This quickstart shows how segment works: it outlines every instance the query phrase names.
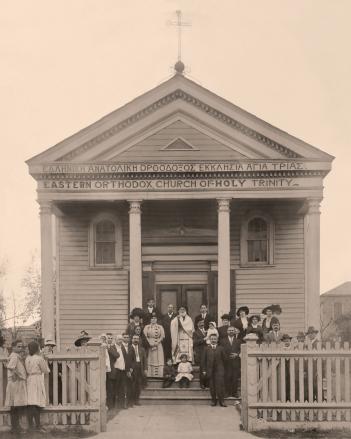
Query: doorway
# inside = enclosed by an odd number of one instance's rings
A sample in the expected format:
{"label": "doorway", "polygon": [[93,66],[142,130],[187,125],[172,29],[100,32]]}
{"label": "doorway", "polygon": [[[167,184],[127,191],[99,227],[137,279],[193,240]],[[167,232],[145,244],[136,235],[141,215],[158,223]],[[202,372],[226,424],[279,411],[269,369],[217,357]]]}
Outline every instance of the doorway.
{"label": "doorway", "polygon": [[207,295],[207,285],[198,285],[176,284],[170,284],[166,285],[162,284],[163,285],[157,285],[156,294],[156,303],[158,308],[162,314],[166,314],[168,305],[173,304],[176,312],[181,305],[182,305],[187,307],[189,316],[194,320],[195,316],[199,314],[201,304],[208,304]]}

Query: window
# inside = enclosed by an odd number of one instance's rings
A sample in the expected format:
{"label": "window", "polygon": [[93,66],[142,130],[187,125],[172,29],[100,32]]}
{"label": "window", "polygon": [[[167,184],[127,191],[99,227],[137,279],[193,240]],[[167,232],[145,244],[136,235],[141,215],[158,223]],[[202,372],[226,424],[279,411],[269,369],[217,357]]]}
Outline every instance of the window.
{"label": "window", "polygon": [[264,265],[273,264],[273,248],[274,226],[272,219],[266,214],[258,212],[253,212],[245,216],[241,229],[241,265]]}
{"label": "window", "polygon": [[342,315],[342,303],[337,302],[335,303],[334,304],[334,319],[336,319]]}
{"label": "window", "polygon": [[111,267],[122,267],[122,235],[121,224],[117,217],[112,214],[100,214],[91,222],[90,229],[90,266],[98,268]]}

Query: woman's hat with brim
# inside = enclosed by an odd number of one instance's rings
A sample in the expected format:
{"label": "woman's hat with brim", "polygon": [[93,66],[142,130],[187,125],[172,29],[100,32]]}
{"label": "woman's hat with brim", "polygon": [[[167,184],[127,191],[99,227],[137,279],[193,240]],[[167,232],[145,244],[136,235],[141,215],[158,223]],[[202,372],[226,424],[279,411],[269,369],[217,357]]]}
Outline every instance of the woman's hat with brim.
{"label": "woman's hat with brim", "polygon": [[267,314],[267,310],[269,309],[273,312],[274,307],[272,306],[274,305],[268,305],[270,306],[266,306],[262,311],[262,314],[266,315]]}
{"label": "woman's hat with brim", "polygon": [[136,316],[140,317],[138,318],[143,318],[145,313],[144,312],[141,308],[135,308],[131,311],[130,316],[131,320],[132,319]]}
{"label": "woman's hat with brim", "polygon": [[79,347],[83,341],[89,341],[91,338],[86,330],[82,330],[79,337],[78,337],[74,343],[75,345]]}
{"label": "woman's hat with brim", "polygon": [[249,308],[246,306],[242,306],[240,307],[239,307],[236,313],[237,316],[239,316],[241,311],[244,311],[247,316],[249,313]]}
{"label": "woman's hat with brim", "polygon": [[274,304],[273,303],[272,308],[273,313],[277,314],[281,314],[282,313],[282,309],[280,305],[278,304]]}
{"label": "woman's hat with brim", "polygon": [[259,323],[260,319],[260,316],[258,315],[252,315],[248,320],[251,325],[252,323],[252,321],[255,317]]}
{"label": "woman's hat with brim", "polygon": [[230,320],[230,318],[229,314],[223,314],[221,317],[222,320]]}
{"label": "woman's hat with brim", "polygon": [[319,331],[318,330],[313,327],[315,326],[309,326],[306,333],[304,334],[306,335],[313,334],[317,334]]}

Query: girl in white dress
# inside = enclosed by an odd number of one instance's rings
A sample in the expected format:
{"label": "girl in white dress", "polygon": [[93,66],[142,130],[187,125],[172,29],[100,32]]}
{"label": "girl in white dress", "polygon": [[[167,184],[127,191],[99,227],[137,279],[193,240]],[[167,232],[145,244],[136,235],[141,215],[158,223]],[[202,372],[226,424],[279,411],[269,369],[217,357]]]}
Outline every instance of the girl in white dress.
{"label": "girl in white dress", "polygon": [[175,379],[175,382],[178,382],[180,388],[185,387],[189,387],[190,383],[191,380],[192,382],[193,376],[191,372],[193,371],[192,365],[188,360],[187,354],[181,354],[180,356],[180,360],[181,360],[178,366],[178,373]]}
{"label": "girl in white dress", "polygon": [[35,428],[40,431],[45,431],[40,424],[40,409],[46,406],[46,395],[44,381],[44,374],[51,372],[44,358],[39,354],[39,344],[33,340],[32,342],[28,343],[28,348],[29,354],[25,360],[25,365],[27,373],[27,383],[28,405],[28,422],[30,429],[34,428],[34,422],[35,424]]}

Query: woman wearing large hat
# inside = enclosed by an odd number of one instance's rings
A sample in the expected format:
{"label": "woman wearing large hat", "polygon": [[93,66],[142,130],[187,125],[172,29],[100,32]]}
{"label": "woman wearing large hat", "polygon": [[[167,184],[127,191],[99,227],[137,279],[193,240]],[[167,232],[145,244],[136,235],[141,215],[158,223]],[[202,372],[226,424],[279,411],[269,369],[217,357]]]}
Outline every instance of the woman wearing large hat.
{"label": "woman wearing large hat", "polygon": [[243,306],[239,307],[236,313],[237,319],[232,319],[231,324],[233,326],[234,326],[240,330],[240,338],[243,339],[246,335],[249,322],[248,323],[249,308],[246,306]]}
{"label": "woman wearing large hat", "polygon": [[126,331],[131,338],[135,333],[135,328],[139,326],[141,327],[141,330],[143,330],[143,318],[145,313],[144,312],[141,308],[134,308],[131,312],[129,317],[130,321],[127,326]]}
{"label": "woman wearing large hat", "polygon": [[88,333],[87,331],[83,330],[80,333],[79,337],[74,341],[75,346],[79,347],[87,345],[88,341],[92,339],[91,338]]}
{"label": "woman wearing large hat", "polygon": [[163,349],[162,342],[165,336],[164,329],[161,325],[157,323],[157,314],[152,312],[150,324],[146,325],[144,329],[144,334],[147,340],[149,347],[148,346],[147,361],[148,368],[147,377],[163,377],[164,359],[164,353]]}
{"label": "woman wearing large hat", "polygon": [[273,328],[272,327],[272,319],[274,320],[275,319],[279,321],[278,317],[277,319],[277,314],[280,314],[282,311],[280,305],[272,305],[274,304],[266,306],[262,311],[262,314],[266,315],[265,316],[262,322],[262,328],[264,333],[266,334],[270,332]]}

